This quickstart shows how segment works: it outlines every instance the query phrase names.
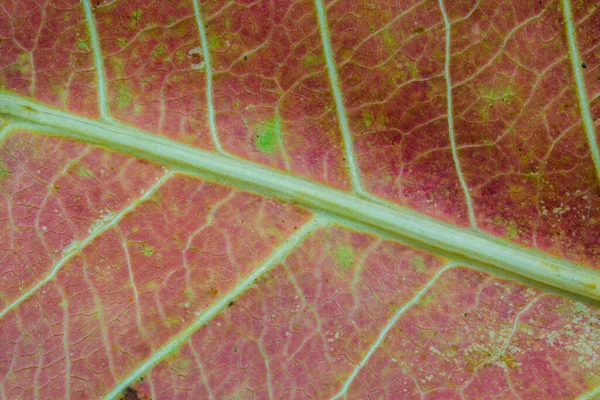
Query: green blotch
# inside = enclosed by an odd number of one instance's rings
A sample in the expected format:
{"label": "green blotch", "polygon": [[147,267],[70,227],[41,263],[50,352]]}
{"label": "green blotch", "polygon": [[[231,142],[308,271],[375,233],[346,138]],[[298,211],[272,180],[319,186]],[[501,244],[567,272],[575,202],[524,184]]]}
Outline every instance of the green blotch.
{"label": "green blotch", "polygon": [[511,220],[510,220],[506,227],[507,231],[507,237],[511,239],[515,239],[518,238],[519,234],[519,231],[517,226],[515,222]]}
{"label": "green blotch", "polygon": [[79,167],[77,170],[77,174],[80,176],[85,177],[93,177],[93,172],[84,167]]}
{"label": "green blotch", "polygon": [[6,179],[11,173],[8,169],[6,165],[3,161],[0,161],[0,181],[2,181]]}
{"label": "green blotch", "polygon": [[33,71],[31,58],[29,54],[24,52],[20,54],[17,58],[15,63],[8,68],[12,72],[19,72],[25,74],[31,74]]}
{"label": "green blotch", "polygon": [[136,104],[133,109],[133,111],[134,115],[138,116],[141,115],[144,110],[144,107],[138,104]]}
{"label": "green blotch", "polygon": [[280,118],[276,117],[269,120],[262,124],[259,124],[256,129],[255,146],[261,153],[269,155],[275,153],[279,145],[279,119]]}
{"label": "green blotch", "polygon": [[153,255],[155,248],[152,246],[144,246],[142,253],[143,255],[148,257]]}
{"label": "green blotch", "polygon": [[116,97],[117,101],[117,107],[121,110],[127,107],[131,104],[132,98],[131,92],[128,87],[124,84],[119,84],[116,89],[117,89],[117,93]]}
{"label": "green blotch", "polygon": [[427,266],[424,257],[420,255],[416,255],[410,262],[410,264],[418,271],[422,271],[426,270]]}
{"label": "green blotch", "polygon": [[337,263],[341,265],[344,269],[348,269],[352,268],[355,264],[356,255],[354,250],[351,246],[347,245],[339,246],[335,251],[335,256]]}
{"label": "green blotch", "polygon": [[364,110],[362,113],[364,123],[366,128],[370,128],[373,124],[374,122],[374,117],[373,113],[367,110]]}
{"label": "green blotch", "polygon": [[191,359],[185,358],[177,358],[172,364],[172,366],[175,370],[179,372],[183,372],[188,371],[192,363]]}
{"label": "green blotch", "polygon": [[161,43],[161,44],[156,47],[152,53],[154,57],[164,62],[170,61],[170,57],[167,48],[164,44]]}
{"label": "green blotch", "polygon": [[110,66],[114,71],[116,76],[120,77],[124,76],[125,62],[126,61],[122,59],[117,57],[110,57],[108,60]]}
{"label": "green blotch", "polygon": [[500,83],[491,88],[487,88],[482,91],[481,97],[486,100],[490,102],[499,102],[497,101],[505,102],[510,101],[515,95],[514,91],[511,84],[507,82],[503,82],[505,83]]}
{"label": "green blotch", "polygon": [[130,26],[136,26],[142,14],[142,11],[138,9],[131,14],[130,22]]}
{"label": "green blotch", "polygon": [[434,300],[434,298],[432,296],[428,295],[424,297],[423,297],[421,301],[420,302],[423,306],[427,306],[431,304]]}
{"label": "green blotch", "polygon": [[388,30],[387,30],[383,32],[383,38],[387,46],[392,49],[395,49],[399,48],[399,44],[394,35],[390,34]]}
{"label": "green blotch", "polygon": [[321,57],[313,53],[311,53],[303,59],[304,64],[307,66],[317,66],[322,65],[322,61]]}
{"label": "green blotch", "polygon": [[85,41],[81,40],[80,39],[77,43],[77,47],[80,49],[87,51],[91,50],[90,49],[88,45]]}
{"label": "green blotch", "polygon": [[[180,319],[175,317],[172,317],[164,319],[164,324],[168,327],[174,327],[180,324]],[[178,353],[180,348],[179,348],[175,351],[178,352],[174,354],[176,354]]]}

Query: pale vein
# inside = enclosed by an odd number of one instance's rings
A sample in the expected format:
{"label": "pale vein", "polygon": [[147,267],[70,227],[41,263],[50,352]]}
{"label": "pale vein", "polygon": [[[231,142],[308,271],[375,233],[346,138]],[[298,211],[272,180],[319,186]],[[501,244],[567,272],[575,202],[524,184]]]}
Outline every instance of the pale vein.
{"label": "pale vein", "polygon": [[470,224],[472,228],[477,228],[476,220],[473,209],[472,201],[469,190],[461,170],[461,167],[455,140],[452,97],[452,85],[450,71],[451,49],[451,24],[449,20],[444,7],[443,0],[439,0],[440,9],[443,17],[445,28],[445,61],[444,72],[447,89],[447,116],[449,135],[451,146],[453,160],[455,167],[464,195],[468,210]]}
{"label": "pale vein", "polygon": [[582,63],[577,45],[575,29],[571,7],[569,0],[562,0],[564,20],[565,20],[565,27],[573,73],[575,80],[580,111],[583,123],[590,149],[593,162],[595,167],[597,178],[600,179],[600,153],[597,142],[594,125],[588,101],[584,78],[581,71]]}
{"label": "pale vein", "polygon": [[233,301],[253,286],[255,280],[259,278],[284,260],[304,239],[308,235],[316,229],[325,225],[326,221],[320,217],[315,217],[300,228],[281,245],[275,249],[268,259],[231,290],[206,310],[193,322],[188,326],[179,334],[174,337],[157,350],[111,390],[104,398],[107,399],[115,399],[121,397],[124,390],[166,357],[170,355],[181,346],[186,343],[195,332],[214,318]]}
{"label": "pale vein", "polygon": [[63,256],[54,266],[49,274],[24,293],[17,299],[11,303],[0,312],[0,319],[26,300],[30,297],[40,288],[53,279],[63,266],[96,238],[109,229],[113,227],[126,215],[132,211],[140,204],[151,197],[161,185],[174,174],[170,172],[161,177],[150,189],[146,191],[144,195],[139,198],[112,218],[107,220],[101,221],[101,225],[93,230],[89,236],[73,245],[65,252]]}
{"label": "pale vein", "polygon": [[315,0],[318,18],[318,22],[323,46],[323,51],[325,58],[332,92],[335,100],[335,104],[340,128],[344,139],[345,152],[348,165],[354,190],[359,194],[366,195],[362,185],[360,175],[354,153],[352,134],[351,134],[344,104],[343,95],[340,88],[336,65],[331,44],[327,21],[326,12],[323,5],[322,0]]}
{"label": "pale vein", "polygon": [[205,29],[204,23],[202,19],[198,0],[193,0],[194,10],[196,23],[198,27],[200,36],[204,60],[204,65],[206,77],[206,94],[208,117],[209,127],[212,138],[216,148],[219,152],[223,153],[223,149],[220,143],[218,136],[215,115],[215,110],[213,98],[213,89],[212,82],[213,84],[212,69],[210,55]]}
{"label": "pale vein", "polygon": [[100,43],[93,14],[91,2],[90,0],[83,0],[83,4],[85,12],[86,23],[90,37],[91,44],[93,52],[97,78],[100,115],[102,119],[107,121],[111,119],[111,117],[108,105],[108,99],[106,77]]}

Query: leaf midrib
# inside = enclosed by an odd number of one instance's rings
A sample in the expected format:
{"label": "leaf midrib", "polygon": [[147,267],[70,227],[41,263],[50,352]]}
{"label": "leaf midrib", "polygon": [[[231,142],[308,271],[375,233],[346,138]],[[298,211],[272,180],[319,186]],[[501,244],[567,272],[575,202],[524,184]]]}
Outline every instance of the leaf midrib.
{"label": "leaf midrib", "polygon": [[121,124],[103,122],[60,111],[9,92],[0,91],[0,114],[8,115],[15,129],[26,129],[36,132],[79,140],[133,156],[153,161],[183,172],[206,179],[223,183],[299,205],[324,214],[341,225],[352,227],[359,223],[398,238],[404,238],[451,256],[494,267],[552,287],[594,300],[600,300],[600,271],[576,264],[533,249],[527,248],[476,230],[451,225],[398,205],[367,199],[277,170],[233,157],[200,149]]}

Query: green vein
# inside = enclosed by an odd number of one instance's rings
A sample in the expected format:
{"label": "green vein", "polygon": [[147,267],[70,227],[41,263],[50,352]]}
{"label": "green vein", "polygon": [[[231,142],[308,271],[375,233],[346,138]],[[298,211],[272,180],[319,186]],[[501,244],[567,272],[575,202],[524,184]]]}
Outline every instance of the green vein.
{"label": "green vein", "polygon": [[577,400],[598,400],[600,397],[600,385],[580,396]]}
{"label": "green vein", "polygon": [[350,172],[353,187],[355,192],[364,196],[368,195],[362,186],[360,175],[354,152],[352,135],[350,131],[347,115],[344,104],[343,95],[340,88],[336,65],[331,45],[330,36],[328,28],[326,12],[323,5],[322,0],[315,0],[315,4],[317,9],[318,21],[329,78],[331,87],[335,102],[339,124],[344,140],[346,158]]}
{"label": "green vein", "polygon": [[290,252],[296,248],[304,239],[308,235],[316,229],[326,224],[326,221],[320,217],[316,217],[305,224],[286,240],[283,244],[276,248],[266,261],[220,299],[207,309],[193,322],[181,332],[157,350],[137,368],[133,371],[113,388],[104,398],[107,399],[115,399],[120,397],[126,388],[132,384],[154,366],[187,342],[194,333],[214,318],[233,301],[254,285],[254,281],[272,269],[286,258]]}
{"label": "green vein", "polygon": [[335,395],[332,399],[337,399],[345,396],[353,381],[361,370],[368,362],[371,357],[384,340],[388,333],[404,313],[414,305],[420,301],[424,294],[428,292],[430,288],[434,285],[444,272],[456,266],[452,263],[445,266],[436,273],[427,283],[410,301],[406,303],[399,309],[382,330],[377,339],[365,355],[363,359],[354,369],[346,381],[339,393]]}
{"label": "green vein", "polygon": [[215,181],[302,206],[326,214],[341,225],[363,224],[387,235],[410,241],[411,245],[425,247],[434,252],[443,253],[449,257],[462,259],[488,266],[591,299],[600,300],[600,271],[586,267],[510,241],[468,228],[463,228],[443,222],[401,206],[365,198],[287,173],[250,162],[203,150],[130,127],[105,123],[54,109],[17,95],[0,90],[0,114],[9,114],[18,128],[56,136],[62,136],[100,146],[158,163],[210,181]]}
{"label": "green vein", "polygon": [[95,226],[90,234],[84,239],[73,244],[66,249],[61,259],[55,264],[50,273],[18,298],[3,309],[0,313],[0,319],[2,318],[19,305],[34,294],[40,288],[53,279],[63,266],[74,256],[78,253],[96,238],[109,229],[113,227],[126,215],[136,208],[140,204],[152,196],[160,186],[175,173],[169,172],[164,175],[150,188],[140,197],[112,218],[98,221],[100,226]]}
{"label": "green vein", "polygon": [[0,145],[4,140],[14,129],[14,128],[11,124],[7,124],[0,128]]}
{"label": "green vein", "polygon": [[200,8],[197,0],[193,0],[195,18],[197,26],[199,30],[204,60],[204,64],[206,77],[206,92],[209,126],[210,132],[217,151],[222,153],[224,152],[219,140],[217,130],[213,97],[213,89],[212,85],[213,81],[210,55],[208,43],[206,36],[205,28],[203,20],[202,20]]}
{"label": "green vein", "polygon": [[451,24],[449,20],[444,7],[443,0],[439,0],[440,9],[443,17],[445,28],[445,60],[444,73],[446,81],[447,91],[447,115],[449,134],[451,145],[452,155],[455,167],[464,195],[468,210],[470,224],[472,228],[476,228],[477,226],[476,220],[473,209],[472,200],[470,195],[470,191],[467,185],[461,170],[461,167],[456,145],[455,138],[453,115],[452,92],[452,85],[450,72],[451,46]]}
{"label": "green vein", "polygon": [[110,111],[108,105],[108,99],[106,78],[101,49],[94,18],[92,9],[91,0],[83,0],[83,6],[84,6],[86,22],[91,41],[96,69],[99,101],[100,115],[102,119],[107,121],[111,119]]}
{"label": "green vein", "polygon": [[593,162],[595,166],[597,178],[600,179],[600,152],[598,148],[595,130],[587,96],[584,79],[581,71],[582,63],[577,46],[575,30],[570,2],[569,0],[562,0],[562,6],[564,16],[566,33],[573,73],[575,80],[579,105],[584,127],[589,145]]}

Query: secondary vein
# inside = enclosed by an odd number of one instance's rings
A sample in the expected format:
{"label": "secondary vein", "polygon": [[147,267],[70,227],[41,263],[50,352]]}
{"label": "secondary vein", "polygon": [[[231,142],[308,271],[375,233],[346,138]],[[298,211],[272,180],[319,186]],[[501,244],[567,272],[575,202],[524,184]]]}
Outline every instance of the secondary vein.
{"label": "secondary vein", "polygon": [[600,179],[600,151],[598,147],[594,124],[592,118],[586,91],[585,82],[581,71],[582,63],[577,44],[575,29],[571,7],[569,0],[562,0],[562,7],[565,24],[565,27],[572,69],[575,80],[577,96],[581,115],[584,128],[589,145],[593,162],[595,167],[597,178]]}
{"label": "secondary vein", "polygon": [[106,121],[111,120],[111,116],[108,104],[107,84],[100,43],[98,36],[90,0],[83,0],[86,22],[89,34],[94,57],[94,61],[96,68],[100,114],[101,118]]}
{"label": "secondary vein", "polygon": [[368,195],[362,186],[360,174],[354,152],[352,135],[350,130],[344,103],[343,96],[339,83],[336,65],[331,44],[327,21],[326,11],[324,8],[322,0],[315,0],[317,12],[319,28],[323,46],[323,50],[329,77],[331,89],[334,97],[340,129],[343,135],[346,158],[351,177],[353,187],[356,193],[364,196]]}
{"label": "secondary vein", "polygon": [[208,42],[206,37],[205,26],[201,16],[200,7],[197,0],[193,0],[195,19],[199,32],[203,54],[206,79],[206,95],[209,127],[213,142],[217,150],[222,153],[224,152],[219,140],[216,123],[215,114],[215,110],[213,98],[212,75],[212,70],[210,54],[208,46]]}
{"label": "secondary vein", "polygon": [[445,28],[445,60],[444,73],[447,89],[447,116],[449,135],[451,146],[453,160],[458,177],[460,183],[463,191],[468,211],[470,224],[473,229],[477,227],[476,219],[474,214],[472,201],[469,189],[461,170],[461,167],[455,140],[452,97],[452,85],[450,71],[450,65],[451,53],[450,49],[451,45],[451,25],[444,7],[443,0],[439,0],[440,9],[443,17]]}

